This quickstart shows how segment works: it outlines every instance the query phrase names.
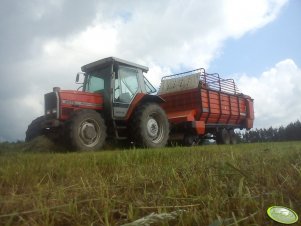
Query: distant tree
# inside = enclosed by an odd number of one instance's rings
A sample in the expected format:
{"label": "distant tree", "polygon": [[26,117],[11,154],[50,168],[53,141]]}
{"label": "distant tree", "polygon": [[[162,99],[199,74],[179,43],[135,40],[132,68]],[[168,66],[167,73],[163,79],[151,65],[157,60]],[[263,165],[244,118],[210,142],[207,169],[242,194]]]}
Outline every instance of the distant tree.
{"label": "distant tree", "polygon": [[278,129],[277,133],[276,137],[277,135],[277,141],[282,141],[286,140],[286,132],[284,127],[282,126],[281,125]]}
{"label": "distant tree", "polygon": [[290,123],[285,127],[281,126],[278,128],[269,127],[268,129],[264,128],[247,131],[243,134],[241,134],[242,140],[242,142],[263,142],[282,141],[286,141],[301,140],[301,123],[298,119],[296,122],[292,122]]}

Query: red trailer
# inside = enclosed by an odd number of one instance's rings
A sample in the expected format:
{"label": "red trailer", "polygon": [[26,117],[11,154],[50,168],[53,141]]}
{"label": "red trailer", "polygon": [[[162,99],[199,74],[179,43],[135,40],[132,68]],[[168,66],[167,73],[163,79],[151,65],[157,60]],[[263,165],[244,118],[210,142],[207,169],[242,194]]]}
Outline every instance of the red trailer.
{"label": "red trailer", "polygon": [[238,141],[233,129],[252,129],[254,118],[253,99],[249,96],[240,93],[233,79],[221,79],[218,73],[212,74],[206,73],[205,69],[201,68],[193,71],[162,77],[161,84],[158,94],[165,102],[161,104],[166,113],[171,125],[170,139],[183,139],[185,144],[190,145],[199,142],[201,138],[208,134],[215,137],[217,143],[226,144],[232,143],[233,144]]}

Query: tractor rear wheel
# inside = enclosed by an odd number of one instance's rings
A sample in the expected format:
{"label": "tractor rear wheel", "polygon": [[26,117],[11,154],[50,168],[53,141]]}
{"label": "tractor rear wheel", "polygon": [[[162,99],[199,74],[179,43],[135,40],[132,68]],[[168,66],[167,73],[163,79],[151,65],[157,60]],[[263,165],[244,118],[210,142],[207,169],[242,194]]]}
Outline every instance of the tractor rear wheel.
{"label": "tractor rear wheel", "polygon": [[101,149],[105,142],[106,136],[106,127],[104,121],[99,113],[95,111],[91,110],[81,110],[75,112],[69,122],[67,122],[67,128],[69,136],[71,147],[72,149],[79,150],[84,151],[82,150],[89,151],[97,150]]}
{"label": "tractor rear wheel", "polygon": [[218,144],[230,144],[230,135],[227,129],[224,128],[224,129],[218,131],[217,134],[216,140]]}
{"label": "tractor rear wheel", "polygon": [[25,141],[28,142],[39,136],[43,135],[43,129],[42,125],[45,119],[44,120],[44,116],[40,116],[32,121],[28,128],[26,132],[26,136]]}
{"label": "tractor rear wheel", "polygon": [[168,119],[163,109],[157,104],[152,103],[150,104],[146,104],[139,107],[138,108],[132,117],[131,126],[131,133],[134,140],[135,144],[141,147],[152,148],[157,148],[164,147],[167,143],[169,136],[169,124]]}

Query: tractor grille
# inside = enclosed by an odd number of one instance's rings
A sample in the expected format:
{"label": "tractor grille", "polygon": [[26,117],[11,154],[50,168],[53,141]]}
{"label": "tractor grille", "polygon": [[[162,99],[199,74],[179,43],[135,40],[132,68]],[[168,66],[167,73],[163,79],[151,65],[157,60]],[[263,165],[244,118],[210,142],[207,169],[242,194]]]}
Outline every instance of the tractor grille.
{"label": "tractor grille", "polygon": [[58,114],[58,110],[57,108],[58,104],[57,96],[55,92],[53,92],[45,94],[44,98],[45,100],[45,116],[48,118],[56,118]]}

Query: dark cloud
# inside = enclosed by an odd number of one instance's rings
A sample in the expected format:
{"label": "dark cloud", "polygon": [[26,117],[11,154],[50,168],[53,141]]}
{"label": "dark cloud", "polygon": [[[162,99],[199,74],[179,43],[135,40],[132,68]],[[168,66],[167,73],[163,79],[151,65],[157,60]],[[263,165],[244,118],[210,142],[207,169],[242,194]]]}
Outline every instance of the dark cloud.
{"label": "dark cloud", "polygon": [[60,38],[82,30],[85,27],[91,23],[95,17],[98,7],[98,0],[84,1],[80,0],[52,1],[40,1],[36,0],[28,1],[15,1],[5,0],[1,2],[0,17],[1,38],[0,39],[0,50],[1,64],[13,63],[31,57],[39,50],[40,44],[44,39],[55,38],[55,37]]}
{"label": "dark cloud", "polygon": [[89,1],[89,5],[84,1],[75,0],[61,1],[40,1],[36,0],[28,1],[15,1],[5,0],[1,2],[0,15],[0,26],[1,30],[0,47],[0,71],[1,83],[5,84],[0,91],[1,98],[13,98],[26,94],[30,92],[34,83],[38,83],[43,84],[43,81],[38,81],[44,76],[36,77],[35,68],[29,68],[30,64],[24,63],[39,54],[42,50],[42,45],[45,40],[55,38],[64,38],[64,37],[82,30],[92,22],[96,15],[97,8],[97,0]]}
{"label": "dark cloud", "polygon": [[44,90],[51,90],[51,87],[45,88],[50,85],[49,80],[56,80],[52,76],[50,70],[42,73],[38,68],[33,68],[30,61],[41,53],[43,44],[45,40],[57,38],[62,39],[74,33],[80,32],[86,27],[91,24],[95,17],[98,9],[98,0],[87,1],[75,0],[61,0],[45,1],[41,0],[21,1],[2,0],[0,10],[0,27],[1,31],[0,42],[0,77],[2,86],[0,90],[0,107],[1,111],[0,128],[0,140],[8,140],[23,139],[27,124],[33,119],[32,117],[42,112],[38,105],[29,105],[22,99],[27,95],[33,95],[35,92],[37,102],[42,102]]}

